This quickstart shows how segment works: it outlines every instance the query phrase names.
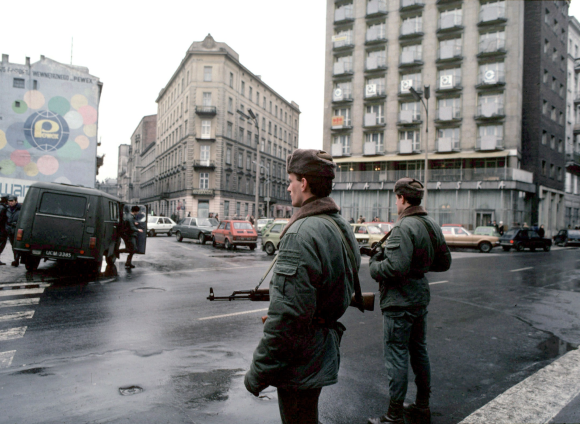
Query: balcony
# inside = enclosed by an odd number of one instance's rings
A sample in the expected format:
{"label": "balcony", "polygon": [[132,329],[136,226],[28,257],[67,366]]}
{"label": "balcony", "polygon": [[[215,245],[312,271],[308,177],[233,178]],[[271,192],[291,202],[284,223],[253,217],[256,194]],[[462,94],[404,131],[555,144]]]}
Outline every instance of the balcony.
{"label": "balcony", "polygon": [[436,89],[438,93],[439,92],[450,92],[460,90],[462,89],[461,80],[461,76],[453,75],[443,75],[439,77]]}
{"label": "balcony", "polygon": [[476,142],[475,151],[489,151],[504,150],[503,139],[499,137],[491,135],[486,136],[481,136],[477,138]]}
{"label": "balcony", "polygon": [[478,82],[476,86],[478,88],[482,88],[495,87],[505,85],[505,71],[492,70],[490,69],[485,71],[481,71],[478,76]]}
{"label": "balcony", "polygon": [[215,142],[216,140],[216,138],[208,134],[202,134],[201,137],[196,137],[196,140],[199,142]]}
{"label": "balcony", "polygon": [[419,142],[415,142],[411,140],[400,140],[399,143],[399,149],[398,153],[402,155],[405,154],[416,154],[421,153],[420,147],[420,143]]}
{"label": "balcony", "polygon": [[342,157],[351,156],[350,151],[350,145],[346,146],[346,148],[344,148],[343,144],[338,143],[334,143],[333,145],[332,143],[332,150],[331,152],[333,157]]}
{"label": "balcony", "polygon": [[504,105],[501,103],[485,103],[478,106],[477,111],[477,115],[476,113],[475,119],[480,120],[491,120],[505,118],[505,114]]}
{"label": "balcony", "polygon": [[215,163],[214,161],[206,160],[196,160],[193,165],[194,169],[215,169]]}
{"label": "balcony", "polygon": [[365,71],[368,72],[378,71],[385,70],[387,69],[386,58],[387,57],[381,56],[373,56],[371,57],[367,57],[365,64]]}
{"label": "balcony", "polygon": [[479,13],[479,19],[478,26],[498,24],[507,22],[505,7],[505,4],[502,3],[504,7],[499,6],[482,8],[482,9]]}
{"label": "balcony", "polygon": [[337,24],[345,23],[354,21],[354,15],[352,7],[348,8],[344,7],[340,7],[335,10],[334,23]]}
{"label": "balcony", "polygon": [[484,40],[480,41],[479,46],[479,52],[476,57],[485,57],[497,55],[502,55],[506,53],[505,44],[505,40],[498,38],[496,39],[492,39]]}
{"label": "balcony", "polygon": [[450,138],[452,137],[445,138],[441,137],[436,140],[435,145],[435,149],[437,153],[441,153],[460,152],[460,138]]}
{"label": "balcony", "polygon": [[421,53],[416,51],[403,51],[400,56],[400,60],[399,67],[403,67],[418,66],[423,65],[423,62]]}
{"label": "balcony", "polygon": [[410,22],[403,22],[401,29],[399,39],[407,39],[423,37],[424,33],[422,29],[422,24],[414,21]]}
{"label": "balcony", "polygon": [[451,15],[440,16],[438,23],[438,28],[437,33],[451,32],[461,30],[465,27],[462,24],[462,15],[456,14],[449,14]]}
{"label": "balcony", "polygon": [[580,164],[580,153],[576,152],[572,152],[574,153],[567,153],[566,155],[566,159],[568,162],[572,162],[576,164],[578,167]]}
{"label": "balcony", "polygon": [[332,120],[331,130],[345,130],[352,129],[352,127],[350,119],[345,119],[345,117],[343,116],[334,116],[333,115]]}
{"label": "balcony", "polygon": [[386,92],[385,88],[384,83],[382,84],[366,84],[364,98],[366,99],[385,98],[386,96]]}
{"label": "balcony", "polygon": [[399,112],[398,117],[397,125],[416,125],[422,123],[421,114],[419,111],[411,110],[403,110]]}
{"label": "balcony", "polygon": [[387,14],[387,8],[386,1],[384,0],[370,0],[367,5],[367,9],[366,14],[367,17],[371,17],[382,16]]}
{"label": "balcony", "polygon": [[350,75],[354,74],[353,73],[353,67],[352,62],[335,62],[333,66],[333,76]]}
{"label": "balcony", "polygon": [[365,44],[368,45],[374,44],[383,43],[387,41],[386,32],[384,28],[385,27],[382,27],[378,29],[373,29],[371,26],[371,28],[367,30],[365,37]]}
{"label": "balcony", "polygon": [[574,61],[575,70],[576,72],[580,72],[580,58],[576,58]]}
{"label": "balcony", "polygon": [[216,106],[196,106],[195,109],[195,113],[198,115],[203,115],[207,116],[209,115],[213,116],[217,114]]}
{"label": "balcony", "polygon": [[420,80],[407,79],[403,79],[400,83],[399,88],[399,93],[398,91],[399,96],[412,96],[410,89],[412,86],[418,93],[422,94],[422,85]]}
{"label": "balcony", "polygon": [[351,91],[340,88],[335,88],[333,91],[332,100],[334,103],[345,102],[352,102],[353,99]]}
{"label": "balcony", "polygon": [[379,145],[378,147],[376,142],[364,142],[363,156],[368,156],[383,155],[384,153],[382,149],[381,149]]}
{"label": "balcony", "polygon": [[425,0],[401,0],[400,3],[400,11],[407,11],[411,10],[420,9],[424,7],[425,6],[424,1]]}
{"label": "balcony", "polygon": [[437,63],[447,62],[454,61],[462,59],[462,45],[452,45],[450,46],[444,46],[439,48],[437,54]]}
{"label": "balcony", "polygon": [[376,114],[378,113],[365,113],[364,118],[363,126],[367,128],[372,127],[380,127],[385,126],[384,117],[381,115]]}
{"label": "balcony", "polygon": [[332,37],[333,46],[333,50],[344,50],[349,49],[354,47],[352,33],[347,33],[349,34],[342,34],[336,35]]}
{"label": "balcony", "polygon": [[443,106],[436,110],[435,121],[437,123],[456,122],[462,120],[461,113],[461,108],[458,106]]}

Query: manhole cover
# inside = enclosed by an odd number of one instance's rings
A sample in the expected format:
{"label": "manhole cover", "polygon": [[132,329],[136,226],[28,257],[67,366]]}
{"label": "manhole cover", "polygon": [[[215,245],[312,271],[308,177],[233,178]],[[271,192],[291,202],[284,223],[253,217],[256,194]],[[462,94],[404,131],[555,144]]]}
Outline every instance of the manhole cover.
{"label": "manhole cover", "polygon": [[151,291],[164,292],[165,290],[161,288],[149,287],[144,287],[140,288],[137,288],[132,290],[132,292],[136,292]]}
{"label": "manhole cover", "polygon": [[144,389],[138,386],[130,386],[126,387],[123,387],[119,388],[119,393],[124,396],[128,396],[136,394],[143,392]]}

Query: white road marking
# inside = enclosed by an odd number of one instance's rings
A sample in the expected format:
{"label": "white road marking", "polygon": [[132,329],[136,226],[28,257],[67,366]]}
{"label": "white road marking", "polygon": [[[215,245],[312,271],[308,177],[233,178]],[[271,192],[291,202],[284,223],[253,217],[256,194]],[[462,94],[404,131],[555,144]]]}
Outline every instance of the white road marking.
{"label": "white road marking", "polygon": [[429,285],[433,285],[438,284],[448,283],[450,281],[445,280],[443,281],[429,283]]}
{"label": "white road marking", "polygon": [[246,314],[258,312],[268,311],[268,307],[263,309],[259,309],[248,311],[234,313],[221,315],[208,317],[200,318],[197,320],[205,320],[221,318]]}
{"label": "white road marking", "polygon": [[510,272],[517,272],[527,270],[533,269],[535,267],[525,267],[527,268],[522,268],[518,269],[510,270]]}
{"label": "white road marking", "polygon": [[0,297],[14,296],[19,295],[36,294],[40,294],[44,292],[45,288],[39,288],[37,289],[28,289],[6,290],[0,290]]}
{"label": "white road marking", "polygon": [[574,350],[564,355],[552,363],[506,391],[487,404],[464,419],[460,424],[514,423],[548,423],[571,401],[580,394],[580,350]]}
{"label": "white road marking", "polygon": [[0,322],[5,321],[18,320],[25,319],[29,319],[33,318],[34,314],[34,311],[26,311],[24,312],[18,312],[9,314],[1,315],[0,316]]}
{"label": "white road marking", "polygon": [[0,369],[6,368],[10,367],[14,355],[16,351],[14,350],[12,351],[0,352]]}
{"label": "white road marking", "polygon": [[23,289],[28,288],[45,288],[50,286],[52,284],[42,283],[29,282],[25,283],[21,283],[5,284],[0,284],[0,290],[12,290],[15,288],[14,287]]}
{"label": "white road marking", "polygon": [[26,331],[27,327],[25,326],[23,327],[18,327],[0,331],[0,341],[11,340],[21,338],[23,337]]}
{"label": "white road marking", "polygon": [[14,300],[0,301],[0,308],[7,307],[27,306],[31,305],[35,305],[39,303],[40,299],[41,298],[31,298],[27,299],[20,299]]}

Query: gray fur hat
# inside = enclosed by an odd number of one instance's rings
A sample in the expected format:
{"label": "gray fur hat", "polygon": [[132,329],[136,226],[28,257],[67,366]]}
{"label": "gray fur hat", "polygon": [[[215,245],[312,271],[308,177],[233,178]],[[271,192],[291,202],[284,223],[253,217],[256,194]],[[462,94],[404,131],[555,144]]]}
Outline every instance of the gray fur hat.
{"label": "gray fur hat", "polygon": [[417,198],[422,199],[424,194],[424,187],[422,183],[416,179],[412,178],[405,177],[398,180],[395,184],[394,190],[395,194],[404,196],[410,198]]}
{"label": "gray fur hat", "polygon": [[302,175],[310,175],[330,178],[335,179],[335,163],[334,163],[331,155],[324,151],[313,149],[297,149],[287,157],[287,172]]}

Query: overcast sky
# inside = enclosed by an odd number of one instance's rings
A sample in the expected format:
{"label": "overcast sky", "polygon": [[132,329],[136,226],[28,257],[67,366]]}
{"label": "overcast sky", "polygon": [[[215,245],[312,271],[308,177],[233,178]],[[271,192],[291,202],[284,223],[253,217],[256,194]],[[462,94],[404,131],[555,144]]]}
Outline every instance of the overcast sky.
{"label": "overcast sky", "polygon": [[[102,143],[98,154],[106,154],[104,166],[100,170],[98,180],[116,177],[118,144],[129,143],[131,135],[143,116],[157,113],[155,99],[179,65],[191,43],[202,40],[210,32],[216,41],[228,43],[239,55],[242,63],[288,101],[294,100],[300,107],[300,148],[322,148],[325,21],[326,0],[186,0],[182,1],[166,0],[151,7],[140,1],[125,0],[89,2],[55,0],[50,2],[31,0],[24,3],[3,1],[2,6],[2,23],[0,27],[0,53],[10,54],[10,62],[24,63],[27,55],[34,63],[43,55],[63,63],[71,63],[71,38],[73,38],[73,64],[88,67],[91,74],[100,78],[104,85],[99,111],[99,133]],[[580,0],[573,0],[569,13],[580,18]]]}

